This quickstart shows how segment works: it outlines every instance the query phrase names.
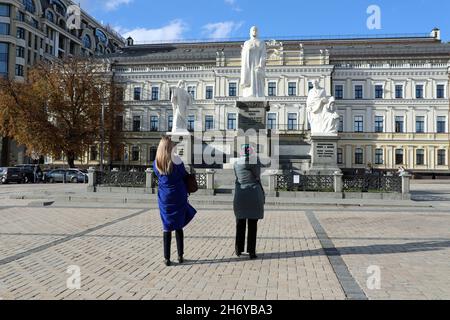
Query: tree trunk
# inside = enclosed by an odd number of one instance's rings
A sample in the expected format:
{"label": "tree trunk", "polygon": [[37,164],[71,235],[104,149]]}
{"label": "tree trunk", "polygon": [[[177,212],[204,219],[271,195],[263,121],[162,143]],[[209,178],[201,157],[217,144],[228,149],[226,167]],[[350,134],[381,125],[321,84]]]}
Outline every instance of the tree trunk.
{"label": "tree trunk", "polygon": [[75,168],[75,153],[73,152],[67,152],[67,161],[70,169]]}

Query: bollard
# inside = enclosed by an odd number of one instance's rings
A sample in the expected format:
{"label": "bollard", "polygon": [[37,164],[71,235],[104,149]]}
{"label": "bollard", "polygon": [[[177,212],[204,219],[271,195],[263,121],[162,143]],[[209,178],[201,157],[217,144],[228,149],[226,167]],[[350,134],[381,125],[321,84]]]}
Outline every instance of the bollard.
{"label": "bollard", "polygon": [[206,184],[207,190],[213,190],[215,189],[214,182],[215,170],[211,169],[207,169],[206,172]]}
{"label": "bollard", "polygon": [[154,192],[154,187],[153,189],[154,184],[154,180],[153,169],[151,168],[147,168],[145,172],[146,172],[146,193],[150,193],[153,194]]}
{"label": "bollard", "polygon": [[88,170],[88,184],[87,188],[88,192],[96,192],[96,170],[94,167],[90,167]]}
{"label": "bollard", "polygon": [[342,172],[338,171],[337,171],[333,174],[334,178],[334,189],[335,193],[342,193],[343,191],[343,176]]}
{"label": "bollard", "polygon": [[402,180],[402,195],[409,195],[410,191],[410,181],[412,176],[408,173],[406,173],[401,176]]}

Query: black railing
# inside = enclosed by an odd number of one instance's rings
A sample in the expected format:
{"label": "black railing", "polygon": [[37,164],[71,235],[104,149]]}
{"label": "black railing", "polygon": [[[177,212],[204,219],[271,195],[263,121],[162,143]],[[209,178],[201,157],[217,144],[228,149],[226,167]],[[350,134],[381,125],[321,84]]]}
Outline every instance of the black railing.
{"label": "black railing", "polygon": [[116,172],[113,171],[109,172],[102,172],[100,171],[96,173],[96,185],[115,187],[145,187],[146,179],[146,172],[120,172],[122,171]]}
{"label": "black railing", "polygon": [[[196,178],[199,189],[207,189],[207,177],[206,173],[196,173]],[[153,171],[152,188],[157,188],[159,183],[158,179],[155,173]]]}
{"label": "black railing", "polygon": [[343,192],[373,192],[398,193],[402,193],[402,178],[398,176],[392,176],[370,175],[360,175],[356,176],[343,176]]}
{"label": "black railing", "polygon": [[318,192],[334,192],[334,177],[325,175],[321,176],[317,176],[313,175],[309,176],[305,175],[285,174],[281,175],[277,175],[276,180],[276,191],[295,191]]}

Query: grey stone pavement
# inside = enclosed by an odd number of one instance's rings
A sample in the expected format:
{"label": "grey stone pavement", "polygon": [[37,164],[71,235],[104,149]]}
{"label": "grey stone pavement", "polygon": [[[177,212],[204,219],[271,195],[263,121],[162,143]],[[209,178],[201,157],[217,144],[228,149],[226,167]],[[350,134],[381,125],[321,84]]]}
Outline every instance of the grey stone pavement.
{"label": "grey stone pavement", "polygon": [[[450,184],[423,183],[413,185],[414,195],[421,204],[430,203],[430,207],[390,207],[381,202],[378,206],[363,207],[351,206],[333,207],[317,205],[294,208],[268,207],[265,219],[259,223],[257,250],[260,258],[251,262],[247,257],[238,258],[233,255],[234,241],[234,216],[229,204],[197,206],[198,215],[185,231],[185,264],[168,267],[163,265],[161,224],[155,199],[149,197],[148,205],[86,202],[68,203],[58,202],[46,207],[35,206],[35,200],[23,200],[11,199],[14,195],[36,189],[51,194],[62,190],[80,192],[81,186],[66,185],[40,186],[0,186],[0,299],[157,299],[209,299],[232,300],[267,299],[284,300],[323,299],[450,299]],[[72,288],[75,272],[80,271],[80,289]],[[175,240],[172,247],[172,256],[176,257]]]}

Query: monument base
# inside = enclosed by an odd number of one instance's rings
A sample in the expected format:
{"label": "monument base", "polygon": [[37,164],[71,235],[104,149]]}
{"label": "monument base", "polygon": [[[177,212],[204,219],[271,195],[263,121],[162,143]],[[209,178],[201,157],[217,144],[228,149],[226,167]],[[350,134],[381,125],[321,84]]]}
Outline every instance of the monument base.
{"label": "monument base", "polygon": [[168,132],[166,136],[171,136],[173,144],[175,142],[175,152],[181,159],[185,165],[186,169],[189,171],[193,163],[193,134],[187,131]]}
{"label": "monument base", "polygon": [[259,130],[266,130],[266,112],[270,110],[270,105],[268,101],[264,99],[256,98],[246,98],[236,101],[236,106],[239,110],[238,129],[242,129],[244,132],[250,129]]}
{"label": "monument base", "polygon": [[313,135],[311,138],[311,165],[310,169],[307,174],[312,175],[332,175],[336,172],[341,172],[341,171],[337,164],[337,148],[339,137],[338,135]]}

